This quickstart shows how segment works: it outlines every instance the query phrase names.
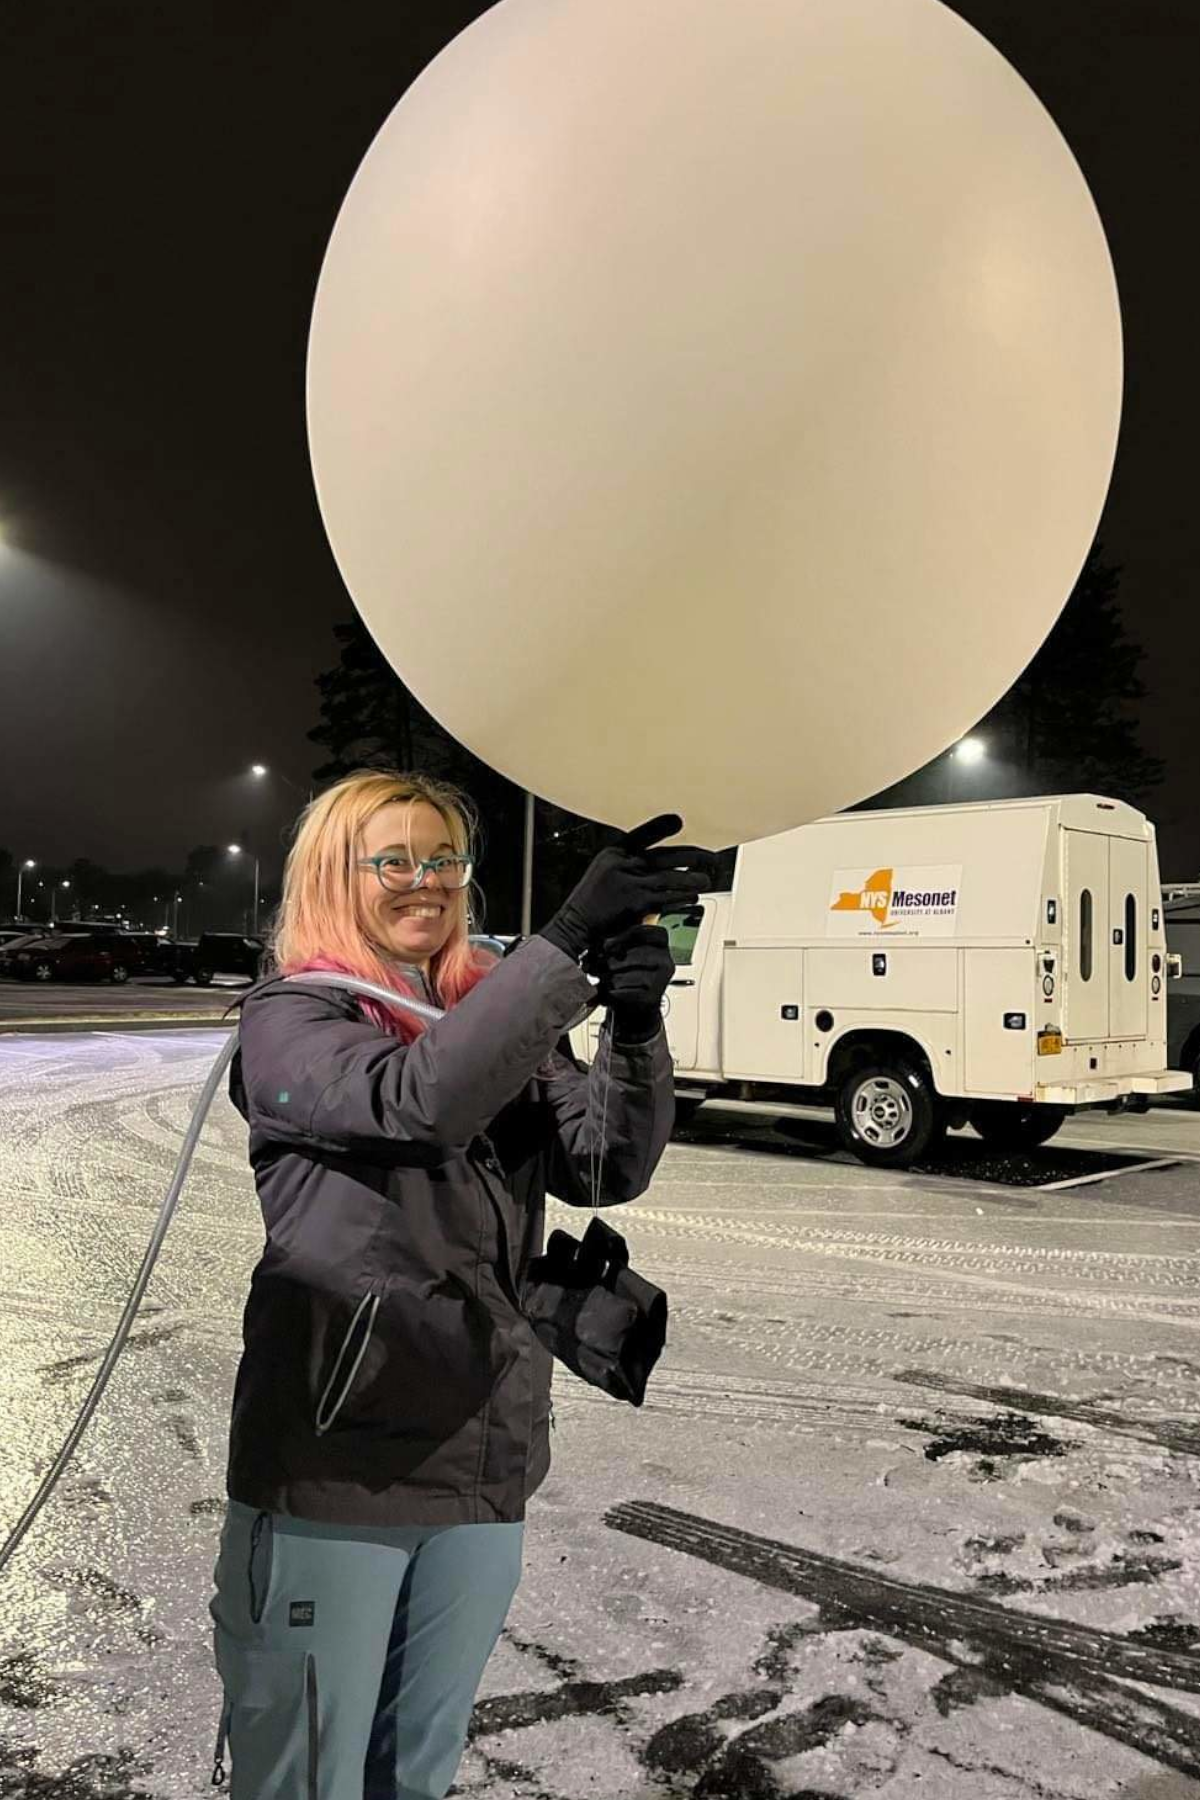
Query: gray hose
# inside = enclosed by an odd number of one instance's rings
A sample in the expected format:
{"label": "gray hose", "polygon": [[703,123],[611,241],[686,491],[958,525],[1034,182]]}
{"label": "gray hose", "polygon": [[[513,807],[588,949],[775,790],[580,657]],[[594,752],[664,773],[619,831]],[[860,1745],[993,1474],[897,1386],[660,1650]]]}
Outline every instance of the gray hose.
{"label": "gray hose", "polygon": [[[97,1406],[127,1338],[155,1264],[193,1158],[198,1138],[220,1083],[236,1048],[236,1030],[220,1051],[207,1078],[188,1127],[164,1201],[132,1289],[93,1385],[67,1438],[35,1494],[0,1550],[0,1572],[4,1569],[56,1485]],[[343,988],[413,1012],[432,1022],[444,1017],[443,1010],[365,979],[331,971],[313,971],[281,978],[286,981]],[[595,1003],[594,998],[565,1029],[569,1031],[583,1021]],[[472,938],[472,942],[496,943],[489,938]]]}

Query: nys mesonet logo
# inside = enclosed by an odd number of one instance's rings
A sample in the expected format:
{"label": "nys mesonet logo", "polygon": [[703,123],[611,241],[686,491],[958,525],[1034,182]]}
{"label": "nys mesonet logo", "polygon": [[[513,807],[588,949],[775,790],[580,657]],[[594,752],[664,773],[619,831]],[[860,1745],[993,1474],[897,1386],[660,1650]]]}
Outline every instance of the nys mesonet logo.
{"label": "nys mesonet logo", "polygon": [[[840,871],[835,878],[834,897],[829,905],[831,914],[850,913],[869,916],[877,928],[887,930],[902,926],[940,925],[943,930],[951,927],[957,911],[961,868],[939,866],[909,869],[881,868],[870,872]],[[858,878],[856,886],[845,884]]]}

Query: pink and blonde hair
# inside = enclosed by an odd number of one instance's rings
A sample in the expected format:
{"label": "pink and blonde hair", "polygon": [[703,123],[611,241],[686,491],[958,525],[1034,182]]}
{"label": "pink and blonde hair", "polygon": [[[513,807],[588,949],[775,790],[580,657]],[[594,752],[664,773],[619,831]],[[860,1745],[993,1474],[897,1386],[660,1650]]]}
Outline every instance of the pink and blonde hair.
{"label": "pink and blonde hair", "polygon": [[[364,768],[353,772],[316,797],[303,812],[285,865],[281,900],[268,932],[270,973],[286,975],[321,969],[357,975],[422,1000],[424,996],[385,956],[369,934],[356,862],[363,852],[363,831],[369,819],[385,804],[425,801],[441,814],[455,852],[475,858],[479,835],[479,820],[468,797],[450,784],[420,774]],[[491,970],[497,959],[494,953],[471,945],[468,938],[474,923],[469,897],[476,883],[447,896],[454,922],[445,946],[430,960],[428,977],[435,1004],[447,1010]],[[381,1028],[408,1042],[422,1033],[430,1023],[416,1013],[357,995],[364,1012]],[[411,858],[411,813],[406,838]]]}

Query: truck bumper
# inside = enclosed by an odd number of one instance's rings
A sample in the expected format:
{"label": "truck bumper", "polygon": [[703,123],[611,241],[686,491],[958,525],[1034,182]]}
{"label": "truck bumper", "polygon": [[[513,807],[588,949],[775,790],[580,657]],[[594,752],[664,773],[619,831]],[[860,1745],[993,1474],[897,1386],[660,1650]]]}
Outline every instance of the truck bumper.
{"label": "truck bumper", "polygon": [[1035,1091],[1035,1100],[1041,1103],[1080,1106],[1103,1104],[1131,1095],[1157,1095],[1191,1090],[1193,1084],[1192,1077],[1185,1071],[1164,1070],[1117,1077],[1108,1077],[1072,1083],[1039,1084]]}

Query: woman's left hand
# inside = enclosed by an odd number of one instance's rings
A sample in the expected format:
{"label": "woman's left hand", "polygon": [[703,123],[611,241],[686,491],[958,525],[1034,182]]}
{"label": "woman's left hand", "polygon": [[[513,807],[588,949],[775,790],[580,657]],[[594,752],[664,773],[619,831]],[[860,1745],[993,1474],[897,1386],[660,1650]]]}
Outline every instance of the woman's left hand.
{"label": "woman's left hand", "polygon": [[662,998],[676,971],[665,927],[640,923],[604,941],[601,949],[588,952],[581,967],[599,982],[598,1000],[613,1010],[613,1030],[618,1036],[646,1037],[654,1035],[660,1025]]}

